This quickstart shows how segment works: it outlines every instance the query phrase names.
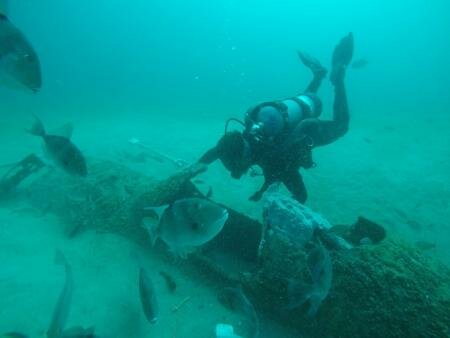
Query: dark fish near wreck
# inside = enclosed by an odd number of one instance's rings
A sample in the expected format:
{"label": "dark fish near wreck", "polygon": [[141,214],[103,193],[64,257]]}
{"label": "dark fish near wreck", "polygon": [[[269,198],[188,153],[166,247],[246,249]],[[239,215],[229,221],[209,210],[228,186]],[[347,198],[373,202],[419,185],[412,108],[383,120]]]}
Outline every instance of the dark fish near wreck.
{"label": "dark fish near wreck", "polygon": [[87,177],[87,168],[85,158],[79,149],[71,142],[70,137],[55,135],[50,135],[46,133],[43,123],[36,117],[35,123],[29,131],[33,135],[42,137],[47,152],[57,165],[69,174],[83,177]]}
{"label": "dark fish near wreck", "polygon": [[237,312],[243,314],[246,318],[248,322],[248,334],[245,336],[255,338],[259,337],[259,319],[255,310],[253,306],[246,296],[241,288],[226,287],[221,290],[218,294],[218,298],[219,302],[233,312]]}
{"label": "dark fish near wreck", "polygon": [[139,284],[140,298],[144,313],[149,323],[153,324],[157,322],[159,312],[159,308],[154,287],[152,282],[150,278],[144,269],[140,267]]}
{"label": "dark fish near wreck", "polygon": [[363,58],[362,58],[354,61],[351,66],[354,69],[360,69],[365,68],[368,64],[368,60]]}
{"label": "dark fish near wreck", "polygon": [[58,251],[56,254],[56,263],[60,265],[64,265],[65,269],[65,281],[64,286],[60,294],[55,308],[52,317],[49,327],[47,331],[47,338],[59,338],[64,337],[63,331],[69,316],[71,306],[73,291],[74,283],[73,278],[72,269],[70,265],[62,253]]}
{"label": "dark fish near wreck", "polygon": [[12,24],[4,13],[0,13],[0,83],[14,87],[24,87],[36,92],[40,89],[42,85],[40,64],[38,56],[31,45],[21,31]]}

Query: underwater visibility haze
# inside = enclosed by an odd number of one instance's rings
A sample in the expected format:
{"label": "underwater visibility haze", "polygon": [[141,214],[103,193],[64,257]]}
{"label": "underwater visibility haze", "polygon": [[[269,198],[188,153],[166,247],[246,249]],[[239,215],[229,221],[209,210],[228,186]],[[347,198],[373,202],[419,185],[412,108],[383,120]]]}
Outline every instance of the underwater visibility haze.
{"label": "underwater visibility haze", "polygon": [[136,0],[58,1],[2,0],[0,10],[0,337],[193,337],[197,338],[256,337],[450,337],[450,94],[450,4],[446,1],[336,1]]}

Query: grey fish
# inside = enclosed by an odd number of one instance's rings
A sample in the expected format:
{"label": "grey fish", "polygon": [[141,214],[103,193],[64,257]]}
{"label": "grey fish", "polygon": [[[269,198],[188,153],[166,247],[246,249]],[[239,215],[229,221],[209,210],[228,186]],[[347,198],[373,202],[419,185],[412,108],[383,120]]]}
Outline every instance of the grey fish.
{"label": "grey fish", "polygon": [[254,338],[259,337],[259,319],[253,305],[251,303],[245,295],[242,289],[238,288],[226,287],[220,291],[218,295],[218,299],[223,305],[229,309],[234,312],[238,312],[244,315],[248,321],[249,325],[248,334],[246,336]]}
{"label": "grey fish", "polygon": [[12,85],[16,87],[24,87],[36,92],[41,88],[42,84],[40,62],[37,54],[22,32],[11,23],[5,14],[0,13],[0,72],[4,81],[2,83]]}
{"label": "grey fish", "polygon": [[320,306],[327,296],[331,287],[332,279],[332,265],[330,255],[323,245],[320,242],[312,249],[307,258],[307,265],[311,275],[312,283],[311,285],[306,285],[301,282],[295,282],[291,281],[288,287],[288,295],[289,303],[288,308],[293,309],[298,308],[308,301],[309,302],[309,306],[307,314],[310,318],[315,316]]}
{"label": "grey fish", "polygon": [[68,137],[56,135],[50,135],[46,133],[43,123],[36,117],[35,123],[28,132],[33,135],[42,137],[47,152],[58,166],[71,175],[86,177],[87,175],[87,168],[85,158],[81,152],[71,141]]}
{"label": "grey fish", "polygon": [[157,322],[159,312],[158,301],[157,303],[156,293],[152,282],[145,270],[142,268],[140,268],[139,283],[140,298],[144,313],[149,323],[153,324]]}
{"label": "grey fish", "polygon": [[159,236],[169,247],[171,251],[180,256],[183,257],[193,249],[206,243],[215,237],[222,229],[228,217],[228,213],[226,209],[208,200],[199,198],[188,198],[178,200],[169,205],[155,208],[151,207],[145,209],[148,214],[143,220],[143,225],[148,231],[153,244]]}
{"label": "grey fish", "polygon": [[363,58],[362,58],[354,61],[351,66],[354,69],[360,69],[365,68],[368,64],[369,63],[367,59]]}
{"label": "grey fish", "polygon": [[47,333],[47,338],[59,338],[64,337],[63,333],[65,325],[69,316],[71,306],[74,284],[72,270],[70,265],[62,253],[59,250],[56,254],[56,263],[60,265],[64,265],[65,269],[65,274],[66,276],[64,286],[61,292],[54,310],[50,324]]}

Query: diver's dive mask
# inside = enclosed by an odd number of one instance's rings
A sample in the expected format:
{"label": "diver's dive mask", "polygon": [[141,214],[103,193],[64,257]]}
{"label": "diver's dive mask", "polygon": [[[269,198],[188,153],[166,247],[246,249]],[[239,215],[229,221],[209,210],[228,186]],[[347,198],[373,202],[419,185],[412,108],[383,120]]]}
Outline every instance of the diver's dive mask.
{"label": "diver's dive mask", "polygon": [[227,132],[221,139],[218,144],[219,158],[223,164],[230,172],[233,178],[239,178],[248,170],[251,165],[251,150],[249,145],[242,134],[242,133],[235,131],[231,132]]}

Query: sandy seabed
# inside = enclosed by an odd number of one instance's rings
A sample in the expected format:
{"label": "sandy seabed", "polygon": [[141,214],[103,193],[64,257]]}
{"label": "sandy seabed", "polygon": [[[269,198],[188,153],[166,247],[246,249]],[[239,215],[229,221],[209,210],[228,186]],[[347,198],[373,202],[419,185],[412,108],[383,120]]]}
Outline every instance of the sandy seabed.
{"label": "sandy seabed", "polygon": [[[15,330],[37,337],[43,336],[48,326],[54,306],[64,281],[64,268],[53,263],[56,249],[62,250],[73,267],[76,288],[68,325],[95,326],[100,337],[213,337],[215,323],[222,322],[234,324],[239,332],[241,318],[224,308],[217,300],[218,286],[200,276],[181,267],[184,261],[163,259],[117,236],[87,232],[73,239],[64,237],[64,226],[50,215],[42,215],[21,201],[0,205],[0,332]],[[450,182],[447,174],[450,170],[450,137],[448,133],[450,118],[445,116],[424,117],[410,122],[401,114],[393,114],[388,121],[354,117],[348,134],[338,142],[313,152],[318,167],[303,173],[309,193],[308,205],[336,224],[351,223],[361,214],[386,226],[389,235],[410,241],[425,240],[437,244],[428,254],[450,263]],[[178,170],[174,166],[149,159],[143,162],[124,157],[124,153],[138,155],[141,150],[129,144],[128,139],[135,137],[157,151],[192,162],[214,144],[223,131],[224,119],[208,116],[182,120],[170,114],[156,114],[133,112],[106,115],[93,113],[90,117],[71,114],[60,115],[42,114],[42,118],[49,130],[70,121],[76,123],[73,140],[87,156],[118,161],[137,171],[163,179]],[[213,189],[213,199],[260,219],[262,203],[247,202],[247,197],[261,185],[261,178],[245,177],[239,181],[231,179],[220,164],[214,164],[201,178],[200,189]],[[14,118],[6,118],[0,127],[0,164],[13,162],[32,152],[41,153],[40,141],[22,131],[32,122],[30,115],[18,113]],[[146,322],[139,303],[137,255],[141,257],[154,282],[158,295],[161,311],[158,323],[153,326]],[[293,337],[297,335],[263,318],[261,337]],[[159,274],[161,270],[169,272],[177,282],[177,292],[171,295]],[[187,297],[189,301],[175,313],[171,310]],[[423,135],[423,129],[430,130],[429,134]]]}

